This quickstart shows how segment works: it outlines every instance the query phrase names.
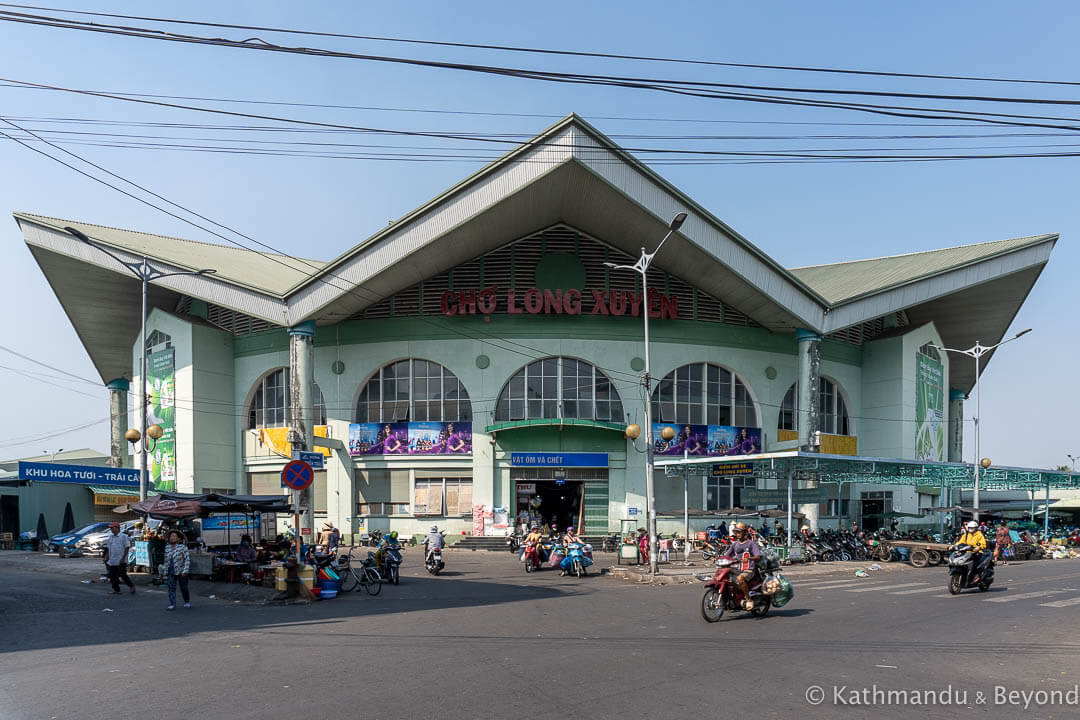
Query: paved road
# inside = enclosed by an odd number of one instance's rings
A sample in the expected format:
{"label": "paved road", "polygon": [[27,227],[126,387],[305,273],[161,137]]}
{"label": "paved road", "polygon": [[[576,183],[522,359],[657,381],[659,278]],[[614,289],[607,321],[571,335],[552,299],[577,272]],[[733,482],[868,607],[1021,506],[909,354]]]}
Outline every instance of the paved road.
{"label": "paved road", "polygon": [[[710,626],[698,614],[701,585],[646,586],[594,576],[578,581],[547,571],[526,575],[506,554],[447,551],[448,573],[435,579],[422,573],[417,550],[408,551],[403,582],[374,598],[356,593],[309,606],[262,606],[196,597],[193,609],[164,612],[165,594],[143,587],[136,596],[107,597],[101,584],[83,585],[79,577],[13,569],[0,552],[0,718],[112,718],[152,712],[156,718],[265,718],[287,716],[378,718],[489,718],[536,714],[587,718],[644,717],[677,718],[724,714],[740,704],[756,718],[868,718],[868,708],[838,706],[832,688],[845,686],[844,699],[865,688],[967,692],[967,704],[946,709],[878,704],[877,717],[1076,718],[1080,706],[1023,707],[994,705],[994,685],[1017,691],[1068,690],[1080,681],[1080,640],[1072,630],[1080,620],[1080,561],[1048,561],[1003,567],[991,592],[947,596],[944,569],[893,569],[861,580],[845,574],[818,574],[798,581],[794,601],[761,621],[739,615]],[[816,707],[805,700],[810,686],[821,686],[827,698]],[[985,692],[986,705],[978,705],[976,692]]]}

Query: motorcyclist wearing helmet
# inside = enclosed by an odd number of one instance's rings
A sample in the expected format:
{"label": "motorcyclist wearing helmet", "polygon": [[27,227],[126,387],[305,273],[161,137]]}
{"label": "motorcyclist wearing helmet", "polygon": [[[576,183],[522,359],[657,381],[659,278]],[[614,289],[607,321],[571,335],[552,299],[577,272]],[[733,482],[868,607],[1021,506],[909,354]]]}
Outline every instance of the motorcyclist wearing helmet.
{"label": "motorcyclist wearing helmet", "polygon": [[582,541],[577,534],[573,526],[568,526],[564,535],[563,536],[563,542],[564,546],[569,547],[569,545],[574,543],[583,544]]}
{"label": "motorcyclist wearing helmet", "polygon": [[445,546],[445,539],[443,535],[439,530],[438,525],[433,525],[430,530],[424,541],[425,555],[425,561],[433,550],[442,550]]}
{"label": "motorcyclist wearing helmet", "polygon": [[398,532],[395,530],[387,534],[383,535],[376,552],[375,558],[377,567],[382,567],[384,557],[388,548],[396,548],[399,546],[398,539]]}
{"label": "motorcyclist wearing helmet", "polygon": [[745,564],[741,564],[736,578],[736,582],[742,592],[744,610],[753,610],[754,603],[750,596],[749,584],[753,579],[757,571],[758,562],[762,559],[762,551],[757,542],[749,538],[747,525],[743,522],[734,523],[734,541],[725,551],[721,557],[729,558],[737,562],[742,563],[744,554],[748,555]]}
{"label": "motorcyclist wearing helmet", "polygon": [[533,543],[539,546],[542,541],[543,536],[537,524],[533,524],[530,529],[524,540],[525,544]]}
{"label": "motorcyclist wearing helmet", "polygon": [[952,547],[955,548],[960,545],[970,545],[973,549],[973,566],[976,572],[980,574],[986,557],[987,542],[977,523],[973,521],[970,521],[965,524],[965,530]]}
{"label": "motorcyclist wearing helmet", "polygon": [[966,523],[964,531],[952,547],[954,548],[960,545],[970,545],[980,557],[987,548],[987,542],[984,535],[979,531],[977,522],[970,521]]}

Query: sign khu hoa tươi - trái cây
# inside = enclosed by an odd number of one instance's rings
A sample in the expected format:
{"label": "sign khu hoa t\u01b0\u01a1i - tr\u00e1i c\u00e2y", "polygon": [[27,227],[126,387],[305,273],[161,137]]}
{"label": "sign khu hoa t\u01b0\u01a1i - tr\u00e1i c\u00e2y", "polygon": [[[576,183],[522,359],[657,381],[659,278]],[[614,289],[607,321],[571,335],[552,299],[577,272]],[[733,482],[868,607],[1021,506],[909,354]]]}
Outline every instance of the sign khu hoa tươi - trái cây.
{"label": "sign khu hoa t\u01b0\u01a1i - tr\u00e1i c\u00e2y", "polygon": [[[644,306],[642,293],[623,290],[529,289],[488,287],[481,289],[448,290],[441,295],[441,310],[444,315],[452,316],[463,315],[524,314],[567,315],[574,316],[583,314],[640,317]],[[647,305],[650,318],[665,319],[678,319],[678,298],[650,290]]]}

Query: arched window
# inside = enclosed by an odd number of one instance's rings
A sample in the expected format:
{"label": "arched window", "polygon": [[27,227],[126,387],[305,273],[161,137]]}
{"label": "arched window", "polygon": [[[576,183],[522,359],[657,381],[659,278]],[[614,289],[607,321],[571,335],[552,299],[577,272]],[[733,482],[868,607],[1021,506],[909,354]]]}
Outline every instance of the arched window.
{"label": "arched window", "polygon": [[927,343],[920,347],[918,352],[940,363],[941,361],[941,357],[939,352],[933,343]]}
{"label": "arched window", "polygon": [[[845,401],[837,383],[823,377],[819,377],[819,400],[818,407],[821,430],[825,434],[850,435],[850,422]],[[778,425],[778,429],[796,431],[798,411],[797,404],[797,384],[792,384],[782,402]]]}
{"label": "arched window", "polygon": [[[250,403],[248,414],[248,428],[253,429],[265,427],[282,427],[288,425],[287,408],[289,368],[280,368],[264,376],[257,387]],[[325,425],[327,421],[326,409],[323,395],[317,383],[313,387],[314,425]]]}
{"label": "arched window", "polygon": [[496,404],[495,421],[562,418],[583,419],[621,423],[625,421],[621,399],[607,376],[600,370],[587,362],[567,357],[550,357],[529,364],[513,375],[503,388]]}
{"label": "arched window", "polygon": [[678,368],[661,379],[652,395],[652,410],[655,421],[688,424],[722,425],[744,427],[753,427],[757,425],[756,411],[753,400],[746,386],[738,376],[720,366],[708,363],[693,363]]}
{"label": "arched window", "polygon": [[471,422],[472,416],[469,396],[460,380],[448,369],[437,363],[421,359],[407,359],[394,362],[383,367],[372,376],[360,392],[356,407],[356,422],[397,422],[418,421]]}

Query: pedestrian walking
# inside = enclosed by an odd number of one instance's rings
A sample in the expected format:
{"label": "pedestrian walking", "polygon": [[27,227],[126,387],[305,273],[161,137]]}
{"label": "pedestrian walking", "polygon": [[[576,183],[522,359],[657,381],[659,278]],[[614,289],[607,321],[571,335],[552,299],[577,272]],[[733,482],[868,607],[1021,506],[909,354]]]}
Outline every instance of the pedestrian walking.
{"label": "pedestrian walking", "polygon": [[191,608],[188,581],[188,576],[190,568],[190,555],[183,534],[179,531],[173,530],[168,533],[168,542],[164,555],[164,563],[166,570],[169,604],[167,610],[175,610],[177,584],[179,584],[183,599],[185,608]]}
{"label": "pedestrian walking", "polygon": [[129,587],[131,595],[135,593],[134,584],[128,576],[126,568],[127,555],[131,545],[130,538],[125,534],[121,533],[119,523],[114,522],[109,525],[112,535],[104,542],[103,553],[103,559],[106,566],[107,573],[112,589],[108,594],[114,595],[120,594],[120,584],[121,580]]}

